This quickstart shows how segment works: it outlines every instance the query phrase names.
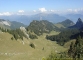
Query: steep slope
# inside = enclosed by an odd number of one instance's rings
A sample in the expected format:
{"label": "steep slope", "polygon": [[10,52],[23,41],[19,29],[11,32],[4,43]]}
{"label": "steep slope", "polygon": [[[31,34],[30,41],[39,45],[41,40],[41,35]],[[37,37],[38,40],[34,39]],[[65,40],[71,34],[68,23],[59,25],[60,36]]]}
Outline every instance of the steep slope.
{"label": "steep slope", "polygon": [[75,28],[79,29],[83,27],[83,22],[79,17],[78,20],[75,25],[68,27],[71,28]]}
{"label": "steep slope", "polygon": [[74,24],[74,22],[70,21],[72,20],[67,19],[64,21],[60,22],[54,25],[56,26],[60,28],[62,28],[60,27],[66,28],[70,26],[73,26]]}
{"label": "steep slope", "polygon": [[34,20],[34,21],[30,23],[30,24],[26,29],[31,31],[32,32],[33,32],[38,35],[42,35],[44,33],[48,33],[52,31],[53,30],[59,31],[58,30],[60,29],[58,28],[53,24],[50,22],[46,20],[42,20],[40,21]]}

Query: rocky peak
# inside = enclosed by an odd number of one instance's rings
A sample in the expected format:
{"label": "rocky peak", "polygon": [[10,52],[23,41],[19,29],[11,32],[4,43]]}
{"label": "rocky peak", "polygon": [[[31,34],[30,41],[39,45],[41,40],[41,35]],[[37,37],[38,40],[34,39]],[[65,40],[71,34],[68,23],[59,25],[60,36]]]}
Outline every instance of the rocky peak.
{"label": "rocky peak", "polygon": [[83,22],[79,17],[78,20],[76,23],[77,24],[83,24]]}
{"label": "rocky peak", "polygon": [[68,27],[71,28],[78,28],[79,29],[83,27],[83,23],[81,19],[79,17],[78,20],[75,25]]}
{"label": "rocky peak", "polygon": [[83,27],[83,23],[81,19],[79,17],[77,23],[76,21],[76,26],[80,28]]}

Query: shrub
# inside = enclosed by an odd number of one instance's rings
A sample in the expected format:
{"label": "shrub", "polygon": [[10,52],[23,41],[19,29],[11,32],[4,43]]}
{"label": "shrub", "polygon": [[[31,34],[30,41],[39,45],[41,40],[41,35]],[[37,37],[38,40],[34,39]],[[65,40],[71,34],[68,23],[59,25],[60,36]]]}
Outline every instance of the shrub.
{"label": "shrub", "polygon": [[32,39],[37,39],[39,38],[35,35],[31,34],[29,34],[29,37]]}
{"label": "shrub", "polygon": [[12,38],[11,36],[11,40],[14,40],[13,36]]}
{"label": "shrub", "polygon": [[32,43],[30,43],[30,46],[35,49],[35,45]]}

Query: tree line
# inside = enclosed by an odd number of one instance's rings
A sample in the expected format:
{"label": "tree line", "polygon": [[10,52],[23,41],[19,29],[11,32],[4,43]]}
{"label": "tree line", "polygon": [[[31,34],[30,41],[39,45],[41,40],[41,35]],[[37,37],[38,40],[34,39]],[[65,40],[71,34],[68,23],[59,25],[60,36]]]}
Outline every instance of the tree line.
{"label": "tree line", "polygon": [[70,40],[76,38],[72,35],[74,35],[80,32],[78,29],[68,29],[64,30],[60,33],[57,35],[50,35],[52,36],[46,35],[46,39],[53,41],[57,41],[57,43],[63,46],[64,44]]}
{"label": "tree line", "polygon": [[[27,37],[24,33],[24,32],[19,29],[12,30],[6,29],[0,27],[0,30],[3,32],[7,32],[11,34],[12,35],[14,36],[10,38],[13,40],[14,38],[15,40],[20,39],[24,40],[23,39],[23,37],[27,38]],[[33,39],[37,39],[37,36],[29,33],[29,38]]]}

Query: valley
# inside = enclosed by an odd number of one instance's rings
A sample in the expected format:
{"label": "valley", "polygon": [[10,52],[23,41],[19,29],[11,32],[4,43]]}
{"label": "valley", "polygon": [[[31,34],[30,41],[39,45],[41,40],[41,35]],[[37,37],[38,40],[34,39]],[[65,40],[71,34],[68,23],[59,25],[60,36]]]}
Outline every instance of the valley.
{"label": "valley", "polygon": [[[83,46],[82,48],[83,43],[81,43],[82,41],[83,34],[82,34],[83,23],[80,17],[77,21],[76,24],[72,21],[68,19],[65,20],[56,24],[53,24],[53,23],[46,20],[33,20],[30,24],[29,26],[25,27],[23,26],[26,26],[18,22],[13,22],[17,24],[15,25],[19,25],[19,26],[14,28],[14,27],[13,23],[10,23],[11,27],[9,27],[9,23],[6,20],[0,19],[1,20],[0,23],[1,24],[0,31],[0,59],[3,60],[41,60],[46,59],[44,60],[59,59],[71,59],[78,58],[77,56],[79,55],[80,56],[80,58],[82,58],[82,54],[83,48],[82,50]],[[6,24],[2,22],[5,21],[6,21]],[[9,29],[5,26],[7,25],[9,28]],[[13,27],[14,29],[10,28]],[[75,53],[77,53],[77,54],[76,56]],[[74,53],[71,52],[74,51]],[[75,56],[74,58],[72,57]],[[80,55],[79,54],[78,53],[80,53]]]}
{"label": "valley", "polygon": [[83,60],[83,0],[0,0],[0,60]]}
{"label": "valley", "polygon": [[[46,20],[41,20],[42,21],[34,20],[30,23],[30,25],[26,27],[23,27],[24,25],[23,26],[19,25],[19,28],[18,29],[15,28],[13,30],[12,28],[9,29],[8,28],[6,28],[6,26],[4,25],[5,27],[1,26],[1,28],[0,28],[0,58],[1,60],[26,60],[29,59],[29,60],[42,60],[45,59],[45,60],[51,60],[51,59],[74,59],[73,56],[75,56],[75,58],[78,58],[78,57],[76,57],[76,56],[78,56],[78,53],[80,53],[81,56],[79,57],[82,58],[82,52],[81,51],[83,51],[83,49],[82,49],[83,47],[82,47],[83,43],[81,43],[82,42],[82,36],[83,36],[83,34],[82,34],[83,32],[82,32],[82,29],[83,27],[82,26],[83,26],[83,22],[82,21],[81,18],[78,18],[78,20],[77,21],[76,24],[72,22],[74,22],[68,19],[65,20],[56,24],[53,24],[53,23]],[[75,53],[72,53],[72,51],[75,51]],[[1,22],[6,20],[1,20]],[[80,28],[77,27],[80,26]],[[15,23],[17,23],[16,21]],[[77,53],[77,55],[75,53]],[[79,45],[79,44],[81,44]],[[80,48],[78,49],[78,48]],[[80,51],[79,50],[80,49]],[[53,56],[51,57],[51,56]],[[20,24],[20,23],[19,23]],[[3,25],[3,24],[2,24]],[[6,25],[7,25],[7,24]],[[70,57],[71,56],[71,57]],[[62,57],[62,58],[61,58]]]}

